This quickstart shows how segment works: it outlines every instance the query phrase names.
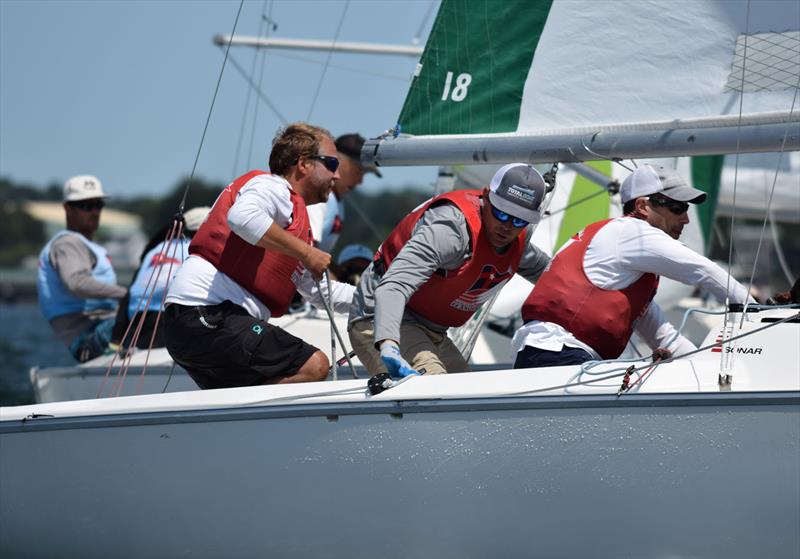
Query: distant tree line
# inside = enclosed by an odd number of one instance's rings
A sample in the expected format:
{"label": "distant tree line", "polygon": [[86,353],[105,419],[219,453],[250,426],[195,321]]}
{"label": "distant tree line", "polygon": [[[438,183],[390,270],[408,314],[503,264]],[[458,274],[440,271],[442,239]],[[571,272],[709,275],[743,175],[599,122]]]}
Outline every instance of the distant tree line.
{"label": "distant tree line", "polygon": [[[62,202],[62,184],[51,184],[44,187],[27,184],[15,183],[5,177],[0,179],[0,267],[14,267],[19,265],[25,257],[38,254],[47,240],[44,225],[24,211],[24,204],[29,201],[45,201]],[[408,187],[407,189],[366,196],[356,190],[345,199],[346,223],[343,233],[334,252],[334,258],[340,249],[350,243],[361,243],[374,250],[398,222],[429,195]],[[177,182],[167,194],[160,197],[146,196],[124,199],[113,197],[108,201],[108,206],[140,216],[144,233],[149,238],[170,222],[176,213],[189,181],[185,178]],[[190,184],[184,209],[200,206],[211,206],[225,185],[195,178]]]}

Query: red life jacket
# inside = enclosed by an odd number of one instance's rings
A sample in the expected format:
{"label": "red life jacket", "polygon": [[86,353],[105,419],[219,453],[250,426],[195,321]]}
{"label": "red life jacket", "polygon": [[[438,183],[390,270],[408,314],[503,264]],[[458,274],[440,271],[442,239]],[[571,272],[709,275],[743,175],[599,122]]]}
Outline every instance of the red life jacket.
{"label": "red life jacket", "polygon": [[460,190],[435,197],[418,208],[401,221],[383,243],[375,255],[384,262],[384,269],[388,270],[393,260],[411,236],[415,226],[425,211],[435,205],[450,203],[456,206],[464,215],[470,232],[471,256],[456,270],[437,270],[413,295],[406,306],[424,319],[443,326],[459,326],[465,323],[475,311],[509,280],[517,270],[525,248],[525,229],[503,254],[498,254],[489,242],[482,226],[480,190]]}
{"label": "red life jacket", "polygon": [[[299,260],[279,252],[252,245],[231,231],[227,222],[227,215],[240,189],[251,179],[267,172],[255,170],[237,178],[222,192],[214,204],[207,219],[196,233],[189,247],[189,253],[202,257],[260,300],[269,309],[272,316],[278,317],[286,313],[296,290],[296,284],[304,270]],[[305,203],[302,197],[289,189],[292,206],[292,221],[285,231],[312,245],[312,235]]]}
{"label": "red life jacket", "polygon": [[595,234],[611,219],[591,224],[573,237],[572,243],[558,253],[538,281],[522,307],[522,317],[525,322],[536,320],[560,325],[582,342],[590,346],[605,359],[614,359],[621,355],[633,331],[634,323],[643,314],[656,292],[658,284],[658,276],[651,273],[644,274],[634,283],[622,290],[608,290],[597,287],[587,278],[583,264],[586,251]]}

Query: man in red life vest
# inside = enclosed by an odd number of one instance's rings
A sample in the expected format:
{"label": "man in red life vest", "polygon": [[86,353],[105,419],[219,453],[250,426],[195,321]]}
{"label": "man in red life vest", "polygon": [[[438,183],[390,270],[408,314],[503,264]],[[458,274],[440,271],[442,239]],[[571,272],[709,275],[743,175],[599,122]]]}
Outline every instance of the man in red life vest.
{"label": "man in red life vest", "polygon": [[578,364],[594,359],[615,359],[622,353],[634,329],[661,359],[695,350],[696,346],[675,331],[653,299],[661,275],[689,285],[700,285],[722,302],[728,295],[731,302],[740,304],[748,299],[747,290],[733,279],[727,292],[728,274],[708,259],[696,253],[678,241],[684,227],[689,221],[687,213],[690,203],[699,204],[705,200],[707,194],[691,187],[673,170],[643,164],[623,182],[621,189],[624,216],[591,224],[572,238],[556,255],[522,307],[523,326],[516,332],[512,342],[512,350],[518,352],[514,368],[540,367]]}
{"label": "man in red life vest", "polygon": [[482,190],[460,190],[438,196],[423,204],[402,220],[380,247],[372,264],[365,270],[355,294],[349,318],[349,333],[354,350],[370,373],[388,372],[394,377],[417,373],[435,374],[468,370],[468,364],[447,335],[447,328],[462,325],[517,272],[531,280],[538,278],[550,258],[529,242],[534,229],[528,225],[540,220],[539,207],[545,193],[545,183],[540,174],[530,165],[518,163],[504,166],[494,176],[489,187]]}
{"label": "man in red life vest", "polygon": [[[261,384],[316,381],[326,379],[329,363],[323,352],[266,321],[272,316],[278,317],[285,313],[296,291],[316,305],[322,302],[315,283],[330,264],[330,255],[313,247],[306,205],[326,201],[333,183],[339,178],[335,145],[329,131],[304,123],[290,124],[275,137],[269,159],[271,172],[252,171],[234,180],[219,196],[206,219],[195,235],[189,248],[190,257],[183,264],[169,290],[164,314],[166,347],[177,363],[184,367],[201,388],[220,388]],[[330,292],[336,311],[348,312],[354,287],[333,282],[329,289],[323,279],[322,290]]]}

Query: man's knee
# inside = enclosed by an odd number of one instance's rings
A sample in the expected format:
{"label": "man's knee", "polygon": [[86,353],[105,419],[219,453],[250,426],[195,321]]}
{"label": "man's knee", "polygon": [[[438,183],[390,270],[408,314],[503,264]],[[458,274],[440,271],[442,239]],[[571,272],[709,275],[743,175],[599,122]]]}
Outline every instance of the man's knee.
{"label": "man's knee", "polygon": [[327,378],[330,364],[326,355],[322,351],[318,350],[310,356],[297,372],[301,375],[309,382],[322,381]]}

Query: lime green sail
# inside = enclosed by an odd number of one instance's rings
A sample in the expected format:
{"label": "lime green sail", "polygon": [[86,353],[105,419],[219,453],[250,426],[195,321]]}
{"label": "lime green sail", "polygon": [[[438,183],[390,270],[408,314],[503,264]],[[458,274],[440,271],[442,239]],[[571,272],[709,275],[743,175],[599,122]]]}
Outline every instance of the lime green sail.
{"label": "lime green sail", "polygon": [[[605,194],[597,194],[601,191],[605,192],[604,188],[580,175],[576,176],[560,226],[553,252],[554,253],[575,234],[590,224],[610,217],[610,197]],[[612,174],[612,161],[596,161],[585,163],[610,178]]]}
{"label": "lime green sail", "polygon": [[413,81],[398,121],[402,132],[417,135],[440,134],[463,134],[513,132],[517,130],[525,82],[542,31],[552,4],[552,0],[443,0],[422,57],[418,74]]}

